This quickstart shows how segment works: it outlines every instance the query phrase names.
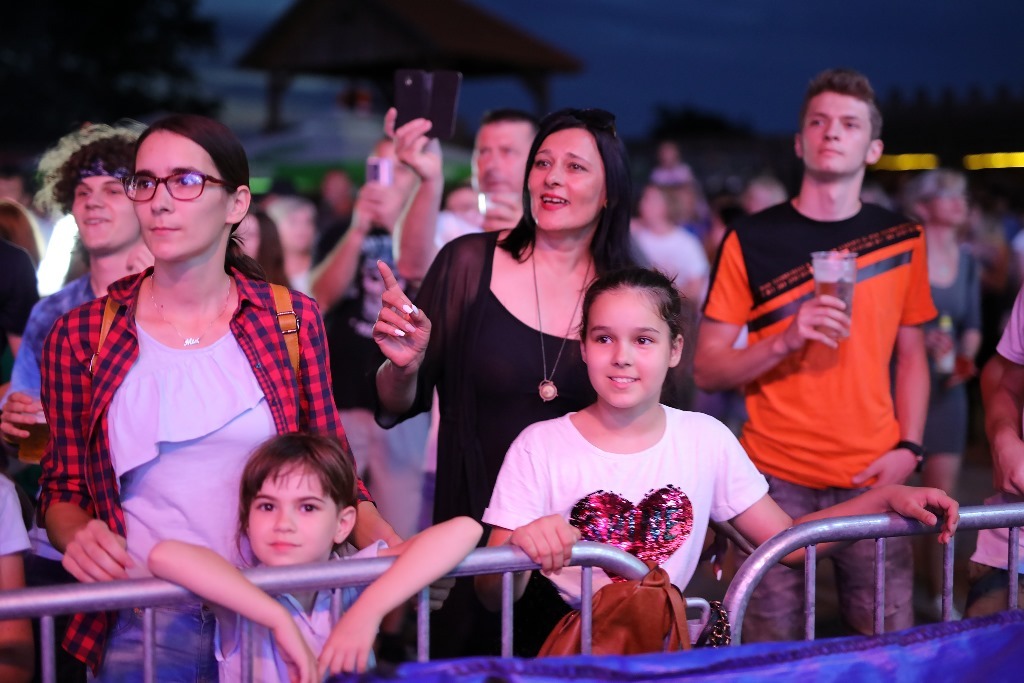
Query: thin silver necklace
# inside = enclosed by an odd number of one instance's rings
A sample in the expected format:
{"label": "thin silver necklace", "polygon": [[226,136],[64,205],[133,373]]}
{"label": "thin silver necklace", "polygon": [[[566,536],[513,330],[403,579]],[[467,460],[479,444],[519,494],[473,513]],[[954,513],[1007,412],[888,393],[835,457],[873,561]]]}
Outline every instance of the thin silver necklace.
{"label": "thin silver necklace", "polygon": [[162,321],[173,329],[178,336],[182,338],[183,342],[183,347],[187,348],[191,346],[199,345],[202,338],[211,328],[216,321],[222,317],[228,306],[230,300],[231,288],[231,281],[229,278],[227,294],[224,304],[219,312],[210,321],[198,336],[190,337],[183,335],[174,324],[167,320],[163,313],[163,306],[156,301],[154,291],[152,280],[150,280],[150,297],[154,307]]}
{"label": "thin silver necklace", "polygon": [[587,266],[579,296],[570,318],[569,325],[563,338],[550,375],[547,372],[546,357],[541,316],[538,281],[537,282],[535,251],[531,256],[536,302],[542,361],[543,378],[538,387],[539,396],[546,403],[558,397],[558,390],[553,380],[558,364],[572,328],[572,323],[580,306],[589,276],[591,263]]}

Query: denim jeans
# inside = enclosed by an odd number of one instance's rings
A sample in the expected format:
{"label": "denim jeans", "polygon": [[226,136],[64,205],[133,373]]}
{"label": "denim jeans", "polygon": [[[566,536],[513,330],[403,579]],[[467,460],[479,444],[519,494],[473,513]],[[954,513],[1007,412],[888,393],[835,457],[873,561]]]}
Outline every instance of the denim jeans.
{"label": "denim jeans", "polygon": [[[155,608],[155,614],[156,680],[162,683],[216,683],[218,679],[218,664],[215,658],[213,645],[215,621],[212,611],[197,604],[182,604]],[[121,611],[111,632],[99,673],[95,677],[89,672],[89,680],[104,683],[134,683],[143,679],[143,609],[136,608]]]}

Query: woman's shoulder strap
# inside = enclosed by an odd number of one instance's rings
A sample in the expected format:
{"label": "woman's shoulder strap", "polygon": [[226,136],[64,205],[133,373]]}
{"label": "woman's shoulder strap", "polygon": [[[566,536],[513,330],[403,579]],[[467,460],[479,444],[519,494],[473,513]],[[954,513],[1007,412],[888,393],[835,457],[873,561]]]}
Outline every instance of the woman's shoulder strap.
{"label": "woman's shoulder strap", "polygon": [[97,343],[96,350],[90,361],[89,368],[90,374],[93,373],[95,364],[112,324],[118,309],[119,305],[113,298],[107,295],[101,325],[99,338]]}
{"label": "woman's shoulder strap", "polygon": [[297,379],[299,377],[300,355],[298,329],[298,317],[295,311],[290,291],[286,286],[271,283],[278,322],[286,343],[290,361]]}

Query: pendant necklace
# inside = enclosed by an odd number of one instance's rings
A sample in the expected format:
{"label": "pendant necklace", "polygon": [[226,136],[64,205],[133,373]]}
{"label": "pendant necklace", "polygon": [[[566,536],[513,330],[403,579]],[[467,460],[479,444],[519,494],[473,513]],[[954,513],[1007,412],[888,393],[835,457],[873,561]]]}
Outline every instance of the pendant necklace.
{"label": "pendant necklace", "polygon": [[211,328],[214,323],[223,315],[226,310],[230,300],[231,286],[231,281],[229,278],[227,296],[223,306],[217,314],[196,337],[188,337],[182,334],[175,325],[166,319],[163,313],[162,306],[155,300],[153,285],[151,279],[150,288],[151,288],[150,297],[154,307],[162,321],[171,327],[177,335],[183,339],[183,347],[186,348],[199,344],[202,338]]}
{"label": "pendant necklace", "polygon": [[546,403],[558,397],[558,390],[553,380],[558,364],[572,328],[572,323],[580,306],[589,276],[590,266],[589,262],[583,281],[579,296],[570,318],[569,325],[563,338],[549,377],[547,371],[546,358],[540,309],[539,290],[537,281],[535,253],[531,255],[538,320],[538,329],[540,334],[543,378],[538,387],[539,396]]}

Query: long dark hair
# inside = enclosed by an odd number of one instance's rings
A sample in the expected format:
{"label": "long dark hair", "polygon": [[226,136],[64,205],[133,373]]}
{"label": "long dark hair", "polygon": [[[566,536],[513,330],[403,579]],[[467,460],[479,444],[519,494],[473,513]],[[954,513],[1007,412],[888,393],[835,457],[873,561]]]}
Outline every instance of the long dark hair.
{"label": "long dark hair", "polygon": [[[244,148],[235,134],[225,125],[211,118],[192,114],[173,114],[155,121],[139,138],[135,146],[136,156],[141,145],[153,132],[166,131],[185,137],[203,148],[210,156],[221,179],[225,181],[225,189],[232,193],[242,186],[248,186],[250,178],[248,161]],[[235,234],[239,223],[232,224],[225,260],[225,270],[230,274],[233,267],[251,279],[266,280],[265,274],[257,261],[244,254]]]}
{"label": "long dark hair", "polygon": [[562,109],[548,115],[541,120],[538,132],[530,149],[523,186],[523,217],[519,223],[498,245],[520,261],[526,257],[534,245],[536,236],[536,221],[531,212],[528,182],[529,175],[540,146],[550,135],[561,130],[575,128],[584,129],[593,136],[604,166],[607,205],[601,213],[590,247],[596,271],[599,275],[615,269],[637,264],[630,236],[629,226],[632,201],[632,185],[626,148],[616,132],[613,115],[600,109]]}

